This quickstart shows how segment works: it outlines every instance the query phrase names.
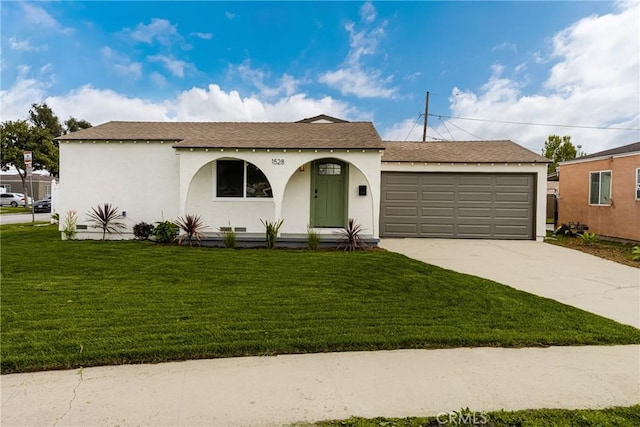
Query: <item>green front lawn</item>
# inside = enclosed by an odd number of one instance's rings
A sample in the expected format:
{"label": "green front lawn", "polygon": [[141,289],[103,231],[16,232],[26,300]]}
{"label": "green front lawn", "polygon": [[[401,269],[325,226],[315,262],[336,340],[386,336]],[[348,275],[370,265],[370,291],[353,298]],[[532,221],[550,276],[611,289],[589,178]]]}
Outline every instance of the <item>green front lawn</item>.
{"label": "green front lawn", "polygon": [[367,419],[359,418],[353,418],[346,420],[321,422],[312,424],[296,424],[296,426],[337,427],[418,427],[441,426],[474,426],[497,427],[526,427],[553,426],[572,427],[603,426],[636,427],[640,424],[640,405],[626,407],[616,407],[594,410],[541,409],[537,410],[503,411],[486,412],[463,410],[443,413],[436,417],[384,418]]}
{"label": "green front lawn", "polygon": [[428,265],[382,250],[349,253],[328,251],[215,249],[163,246],[147,242],[62,241],[53,226],[7,225],[1,227],[2,285],[0,347],[3,373],[100,365],[233,356],[335,351],[476,346],[524,346],[640,343],[640,330],[490,281]]}

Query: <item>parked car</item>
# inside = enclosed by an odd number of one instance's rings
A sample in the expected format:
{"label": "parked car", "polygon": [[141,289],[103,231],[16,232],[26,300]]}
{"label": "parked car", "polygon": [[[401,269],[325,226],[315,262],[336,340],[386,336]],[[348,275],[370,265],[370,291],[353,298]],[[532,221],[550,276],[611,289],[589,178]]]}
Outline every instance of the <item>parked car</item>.
{"label": "parked car", "polygon": [[20,193],[2,193],[0,196],[0,206],[9,206],[16,207],[20,206],[25,207],[27,206],[27,198],[24,194]]}
{"label": "parked car", "polygon": [[39,200],[35,202],[34,207],[34,212],[41,212],[50,213],[51,211],[51,197],[50,195],[46,195],[44,199]]}

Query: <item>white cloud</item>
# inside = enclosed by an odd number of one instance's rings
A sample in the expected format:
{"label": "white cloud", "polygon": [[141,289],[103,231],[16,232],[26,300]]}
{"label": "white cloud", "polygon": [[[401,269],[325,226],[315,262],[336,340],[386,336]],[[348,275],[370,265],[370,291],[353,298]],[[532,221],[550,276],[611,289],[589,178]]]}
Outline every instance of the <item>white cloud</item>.
{"label": "white cloud", "polygon": [[177,26],[171,24],[169,20],[156,18],[153,18],[149,24],[140,23],[132,30],[127,28],[123,31],[130,36],[133,40],[144,43],[151,44],[155,41],[165,46],[170,45],[173,40],[182,39],[177,30]]}
{"label": "white cloud", "polygon": [[34,52],[41,51],[45,51],[49,48],[47,45],[37,46],[32,46],[28,40],[19,40],[15,37],[10,37],[8,40],[10,48],[14,50],[25,51],[30,51]]}
{"label": "white cloud", "polygon": [[133,61],[127,56],[118,52],[107,46],[106,46],[101,49],[101,53],[108,65],[110,67],[119,75],[137,80],[141,77],[143,72],[141,63]]}
{"label": "white cloud", "polygon": [[45,99],[47,103],[60,118],[72,116],[81,119],[87,120],[94,125],[113,120],[123,120],[134,121],[139,120],[162,121],[168,120],[169,103],[164,102],[156,103],[138,98],[131,98],[111,90],[94,88],[88,84],[61,96],[50,96]]}
{"label": "white cloud", "polygon": [[377,12],[375,8],[371,2],[366,2],[361,6],[360,10],[360,14],[361,20],[367,23],[372,23],[375,19],[377,15]]}
{"label": "white cloud", "polygon": [[213,34],[212,33],[194,32],[193,32],[189,34],[191,35],[204,40],[210,40],[213,38]]}
{"label": "white cloud", "polygon": [[[493,65],[491,78],[478,91],[453,89],[450,99],[451,116],[502,121],[600,127],[640,128],[640,40],[638,36],[640,24],[640,4],[633,2],[621,3],[621,9],[615,13],[584,18],[552,37],[551,52],[543,54],[554,61],[541,88],[535,93],[525,94],[526,76],[522,80],[504,77],[505,68],[498,64]],[[452,119],[445,126],[434,117],[430,117],[429,136],[450,138],[448,129],[456,139],[474,139],[469,133],[488,139],[510,139],[540,153],[548,134],[570,135],[575,145],[580,144],[588,154],[640,140],[640,132],[636,130],[623,131],[524,125]],[[415,120],[410,119],[392,126],[383,133],[386,138],[404,138],[408,133],[410,141],[422,138],[422,126],[416,126],[409,132]],[[519,64],[516,71],[523,70],[523,64]],[[544,57],[540,53],[532,59]],[[454,124],[468,132],[457,129]]]}
{"label": "white cloud", "polygon": [[[347,103],[328,96],[320,98],[312,98],[303,93],[285,95],[266,102],[259,94],[243,97],[236,90],[225,91],[219,85],[211,84],[205,88],[196,87],[180,92],[173,98],[155,101],[132,97],[107,89],[101,89],[86,85],[61,95],[47,96],[48,85],[34,78],[28,77],[29,70],[26,66],[21,68],[19,78],[11,88],[0,92],[0,102],[3,106],[1,120],[12,120],[25,118],[31,104],[35,102],[47,102],[61,119],[71,116],[87,120],[95,125],[112,120],[181,121],[292,121],[321,114],[327,114],[346,119],[370,119],[370,115],[362,113]],[[164,79],[160,74],[154,73],[149,77],[157,83],[163,83]]]}
{"label": "white cloud", "polygon": [[156,86],[161,87],[165,86],[167,82],[165,77],[160,74],[157,72],[152,72],[150,76],[150,79]]}
{"label": "white cloud", "polygon": [[495,51],[507,51],[516,52],[517,48],[516,44],[509,42],[504,42],[497,45],[493,46],[492,50]]}
{"label": "white cloud", "polygon": [[342,68],[335,71],[327,72],[320,77],[320,82],[330,86],[339,88],[343,94],[352,94],[362,98],[390,98],[394,96],[396,89],[385,87],[387,82],[392,78],[383,79],[379,71],[375,70],[364,71],[358,67],[350,67],[348,68]]}
{"label": "white cloud", "polygon": [[7,90],[0,90],[0,105],[2,105],[0,112],[0,121],[25,119],[32,103],[36,103],[43,99],[48,85],[44,82],[28,76],[30,70],[28,66],[23,65],[18,67],[18,75],[14,84]]}
{"label": "white cloud", "polygon": [[193,65],[181,60],[179,60],[163,55],[154,55],[147,57],[147,59],[154,62],[161,62],[168,71],[176,77],[183,78],[185,73],[185,69],[189,69],[193,68]]}
{"label": "white cloud", "polygon": [[228,11],[225,11],[225,15],[227,19],[232,20],[236,17],[236,14]]}
{"label": "white cloud", "polygon": [[270,78],[269,73],[260,69],[252,68],[249,60],[246,61],[236,67],[229,67],[233,72],[238,74],[244,82],[250,84],[258,89],[261,96],[267,98],[272,98],[283,94],[289,96],[295,93],[301,81],[288,74],[284,73],[272,87],[264,81]]}
{"label": "white cloud", "polygon": [[[397,87],[388,87],[394,76],[383,77],[381,70],[375,67],[367,67],[364,63],[366,57],[378,54],[378,46],[385,34],[384,29],[386,22],[372,28],[367,27],[361,30],[356,30],[356,24],[352,23],[345,24],[345,29],[349,34],[350,50],[342,66],[336,70],[324,72],[318,77],[319,82],[338,90],[344,95],[354,95],[360,98],[393,98],[397,92]],[[376,17],[376,9],[370,2],[363,4],[360,11],[361,19],[364,24],[372,24]]]}
{"label": "white cloud", "polygon": [[27,2],[23,2],[22,6],[26,22],[40,28],[51,29],[64,34],[70,34],[74,31],[72,28],[66,27],[61,24],[50,14],[42,8]]}

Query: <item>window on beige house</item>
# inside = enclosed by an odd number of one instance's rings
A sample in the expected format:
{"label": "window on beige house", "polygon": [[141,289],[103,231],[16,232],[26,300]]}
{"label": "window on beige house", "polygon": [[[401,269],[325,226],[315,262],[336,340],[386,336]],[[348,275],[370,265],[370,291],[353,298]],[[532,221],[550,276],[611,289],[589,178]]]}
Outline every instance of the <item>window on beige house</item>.
{"label": "window on beige house", "polygon": [[590,172],[590,185],[589,204],[594,205],[611,205],[611,171]]}
{"label": "window on beige house", "polygon": [[640,200],[640,168],[636,169],[636,187],[635,185],[636,191],[636,200]]}

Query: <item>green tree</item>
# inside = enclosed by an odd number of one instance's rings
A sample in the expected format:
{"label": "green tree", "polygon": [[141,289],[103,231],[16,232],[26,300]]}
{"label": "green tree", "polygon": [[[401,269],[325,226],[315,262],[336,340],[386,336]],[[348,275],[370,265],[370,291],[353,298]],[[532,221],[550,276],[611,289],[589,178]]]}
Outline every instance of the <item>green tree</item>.
{"label": "green tree", "polygon": [[86,129],[92,127],[91,123],[85,120],[79,120],[73,117],[71,117],[64,122],[65,126],[65,134],[68,133],[75,132],[82,129]]}
{"label": "green tree", "polygon": [[29,113],[29,120],[35,127],[48,130],[52,138],[56,138],[64,134],[64,130],[57,116],[45,102],[41,104],[32,104]]}
{"label": "green tree", "polygon": [[64,134],[88,128],[92,126],[89,122],[71,117],[61,124],[59,118],[46,103],[38,104],[33,103],[28,113],[29,120],[8,121],[2,123],[2,150],[0,154],[2,158],[1,168],[6,171],[12,166],[16,167],[24,185],[26,172],[23,157],[24,150],[33,151],[33,170],[47,170],[51,175],[58,176],[59,170],[59,162],[58,143],[53,139]]}
{"label": "green tree", "polygon": [[545,142],[542,155],[552,161],[548,166],[548,173],[554,173],[560,162],[576,158],[577,154],[577,150],[571,141],[571,136],[566,136],[550,135]]}
{"label": "green tree", "polygon": [[48,131],[34,126],[23,120],[17,121],[9,121],[3,122],[0,126],[0,169],[7,171],[11,166],[15,167],[22,181],[23,187],[27,189],[26,182],[26,169],[24,161],[24,151],[32,151],[32,162],[33,170],[46,170],[50,172],[58,170],[58,157],[57,150]]}

